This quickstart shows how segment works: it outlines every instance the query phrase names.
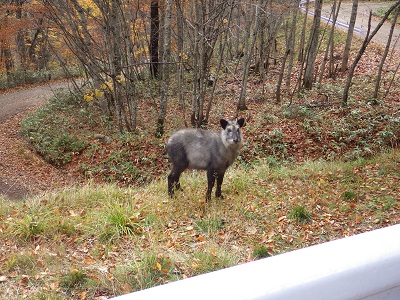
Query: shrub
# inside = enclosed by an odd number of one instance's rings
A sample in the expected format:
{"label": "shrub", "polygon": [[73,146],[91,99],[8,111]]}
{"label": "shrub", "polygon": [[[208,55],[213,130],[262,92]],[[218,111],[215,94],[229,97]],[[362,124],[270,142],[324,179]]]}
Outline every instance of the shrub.
{"label": "shrub", "polygon": [[306,209],[304,206],[298,205],[299,206],[295,206],[289,214],[288,216],[291,218],[303,223],[307,222],[311,220],[311,215]]}

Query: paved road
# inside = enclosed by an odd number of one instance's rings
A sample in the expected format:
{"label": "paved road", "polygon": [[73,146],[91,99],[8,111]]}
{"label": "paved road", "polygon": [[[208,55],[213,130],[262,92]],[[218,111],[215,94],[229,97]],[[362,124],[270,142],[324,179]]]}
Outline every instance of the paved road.
{"label": "paved road", "polygon": [[[371,10],[375,11],[379,8],[389,8],[394,2],[366,2],[364,3],[359,3],[358,9],[358,13],[355,26],[356,26],[355,35],[359,38],[364,38],[366,34],[368,28],[368,24],[369,14]],[[373,39],[373,41],[381,44],[386,45],[390,29],[390,22],[386,22],[380,29]],[[342,3],[340,9],[338,20],[341,23],[348,25],[350,18],[352,6],[352,3]],[[397,38],[399,40],[395,46],[400,52],[400,27],[398,24],[393,34],[392,45],[393,45]],[[322,14],[326,17],[330,16],[331,9],[331,5],[323,6]],[[371,32],[375,29],[381,19],[376,18],[372,18],[371,27]]]}
{"label": "paved road", "polygon": [[28,88],[24,87],[23,88],[13,89],[8,92],[2,93],[0,95],[0,123],[4,122],[8,118],[16,114],[24,111],[32,107],[42,103],[53,95],[55,90],[60,88],[64,88],[68,86],[68,81],[59,81]]}

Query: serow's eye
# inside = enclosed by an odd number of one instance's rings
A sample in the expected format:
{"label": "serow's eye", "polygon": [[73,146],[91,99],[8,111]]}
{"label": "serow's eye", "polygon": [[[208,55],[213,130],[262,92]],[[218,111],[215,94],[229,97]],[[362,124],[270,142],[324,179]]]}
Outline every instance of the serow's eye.
{"label": "serow's eye", "polygon": [[229,133],[233,132],[232,131],[232,129],[228,128],[227,131]]}

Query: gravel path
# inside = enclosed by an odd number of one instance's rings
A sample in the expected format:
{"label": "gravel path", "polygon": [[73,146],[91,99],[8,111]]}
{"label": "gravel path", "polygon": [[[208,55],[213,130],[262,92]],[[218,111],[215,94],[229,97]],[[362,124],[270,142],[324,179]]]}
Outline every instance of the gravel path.
{"label": "gravel path", "polygon": [[42,104],[53,95],[55,90],[62,88],[68,88],[69,84],[66,80],[65,80],[33,86],[27,88],[26,86],[21,88],[12,89],[8,91],[4,92],[0,92],[0,124],[10,117],[22,112],[26,111],[31,108],[38,105]]}

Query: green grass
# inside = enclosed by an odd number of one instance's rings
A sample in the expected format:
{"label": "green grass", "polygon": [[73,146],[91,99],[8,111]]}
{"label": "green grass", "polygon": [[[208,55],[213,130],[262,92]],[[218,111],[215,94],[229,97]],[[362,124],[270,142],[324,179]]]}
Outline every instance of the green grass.
{"label": "green grass", "polygon": [[267,247],[263,245],[258,245],[254,248],[253,252],[253,256],[255,260],[259,259],[269,257],[271,256],[268,251]]}
{"label": "green grass", "polygon": [[252,165],[238,165],[228,170],[222,190],[225,196],[223,200],[212,197],[210,203],[204,204],[206,181],[204,172],[185,172],[182,177],[183,192],[178,193],[174,199],[167,198],[166,180],[156,180],[147,186],[122,188],[115,185],[100,185],[90,184],[58,191],[30,198],[20,202],[10,202],[3,199],[0,203],[0,218],[5,221],[0,224],[0,237],[3,242],[0,257],[0,273],[8,278],[0,292],[1,298],[15,298],[22,297],[21,291],[16,288],[23,282],[30,286],[28,297],[38,300],[48,293],[54,299],[78,298],[83,292],[88,299],[100,294],[110,297],[212,271],[249,261],[274,255],[400,222],[398,191],[400,187],[398,173],[394,167],[400,165],[400,151],[394,150],[370,160],[347,162],[307,162],[297,167],[272,167],[261,161]]}
{"label": "green grass", "polygon": [[72,289],[78,286],[82,286],[87,282],[88,278],[88,277],[83,270],[73,269],[68,273],[62,277],[60,285],[63,288],[68,289]]}
{"label": "green grass", "polygon": [[305,223],[311,220],[311,215],[305,207],[300,205],[296,205],[289,213],[288,216],[293,219],[299,222]]}

